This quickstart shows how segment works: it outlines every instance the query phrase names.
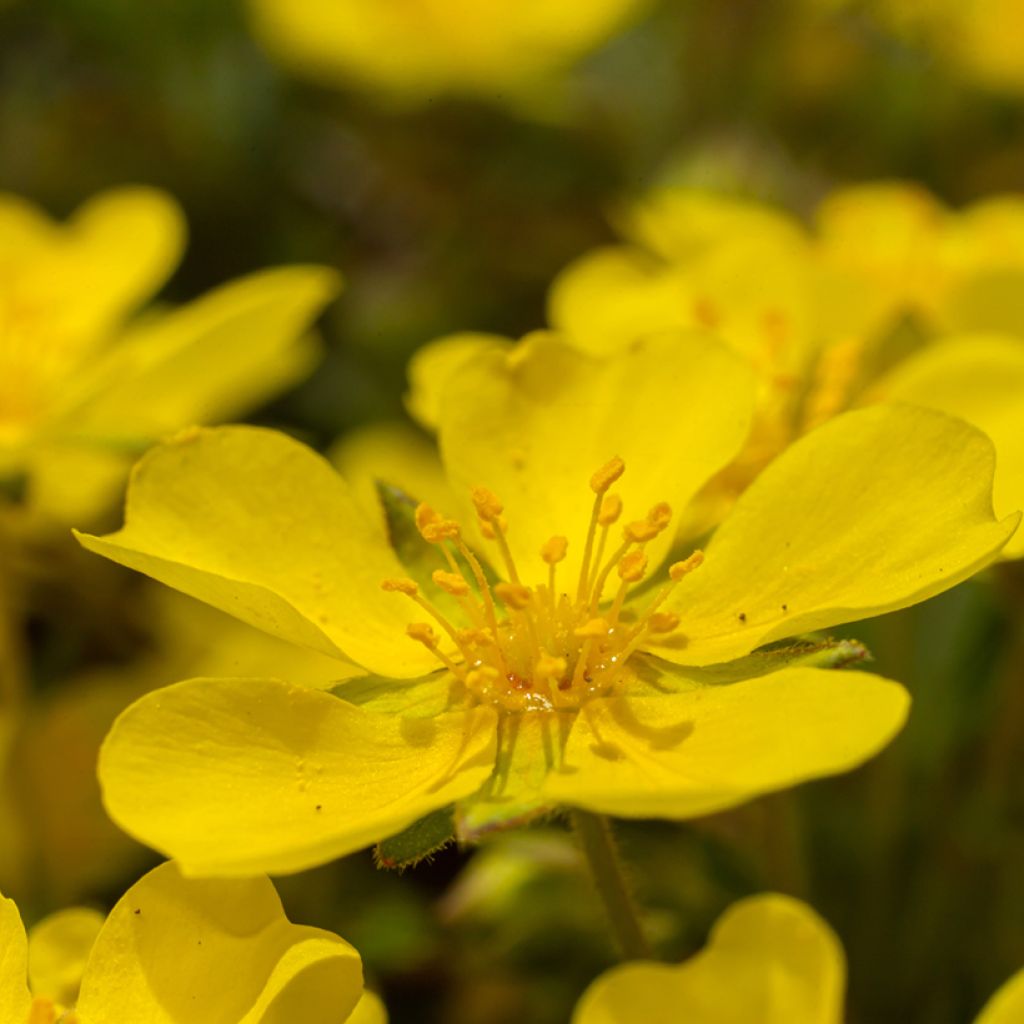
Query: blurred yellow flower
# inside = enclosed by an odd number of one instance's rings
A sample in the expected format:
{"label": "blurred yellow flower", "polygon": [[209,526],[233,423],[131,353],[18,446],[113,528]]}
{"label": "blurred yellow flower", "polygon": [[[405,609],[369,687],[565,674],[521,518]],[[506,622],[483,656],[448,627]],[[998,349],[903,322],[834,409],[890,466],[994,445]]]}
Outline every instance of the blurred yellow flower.
{"label": "blurred yellow flower", "polygon": [[[846,408],[886,399],[910,400],[963,417],[991,435],[999,453],[996,489],[996,509],[1007,513],[1024,505],[1024,198],[993,197],[953,214],[924,190],[906,183],[876,183],[837,190],[822,203],[813,235],[785,212],[751,201],[684,189],[662,188],[624,212],[620,220],[629,243],[588,253],[565,270],[552,287],[549,303],[550,320],[579,349],[603,356],[653,331],[699,325],[713,331],[748,358],[759,375],[759,398],[754,430],[741,456],[709,487],[683,532],[696,535],[719,520],[735,497],[776,453],[805,431]],[[908,322],[925,336],[915,339],[918,349],[900,361],[900,345],[907,347]],[[1007,546],[1008,557],[1024,555],[1024,537]],[[414,413],[427,405],[414,389]]]}
{"label": "blurred yellow flower", "polygon": [[[714,925],[706,948],[680,966],[638,961],[615,967],[594,981],[579,1002],[572,1018],[573,1024],[710,1024],[842,1024],[846,977],[845,956],[838,938],[826,922],[806,904],[784,895],[765,894],[738,901]],[[999,990],[976,1020],[976,1024],[1010,1024],[1024,1019],[1024,974],[1022,970]]]}
{"label": "blurred yellow flower", "polygon": [[338,289],[337,275],[326,267],[292,266],[257,273],[221,287],[177,310],[155,312],[126,325],[125,318],[158,289],[177,264],[185,237],[181,210],[168,195],[149,188],[131,187],[105,192],[83,205],[66,224],[58,224],[20,197],[0,196],[0,479],[25,477],[29,507],[61,522],[87,521],[113,501],[134,457],[158,437],[192,423],[231,419],[290,385],[309,371],[317,357],[317,346],[306,333],[313,318]]}
{"label": "blurred yellow flower", "polygon": [[909,406],[879,406],[840,416],[787,449],[743,495],[708,547],[658,571],[670,552],[672,507],[682,508],[743,445],[753,400],[753,380],[744,360],[703,335],[653,336],[604,361],[585,357],[549,335],[536,336],[510,354],[497,345],[447,375],[438,407],[440,447],[454,505],[436,510],[421,504],[399,546],[326,461],[282,434],[246,427],[192,431],[149,453],[132,472],[123,530],[106,537],[79,536],[84,546],[183,590],[285,639],[354,661],[384,678],[347,682],[335,695],[274,680],[189,680],[143,698],[121,715],[104,744],[99,769],[106,807],[115,821],[143,842],[176,855],[190,875],[296,871],[378,841],[453,803],[457,832],[463,839],[564,805],[629,817],[687,818],[735,805],[762,793],[856,766],[886,743],[903,723],[909,700],[900,686],[874,675],[810,668],[796,657],[804,648],[720,666],[774,640],[907,606],[952,586],[990,561],[1014,531],[1017,515],[998,523],[991,512],[992,449],[986,437],[955,418]]}
{"label": "blurred yellow flower", "polygon": [[360,84],[401,103],[420,104],[446,92],[472,93],[507,102],[540,92],[557,74],[620,28],[628,18],[647,6],[648,0],[563,0],[559,3],[531,0],[511,4],[497,0],[376,0],[371,5],[352,0],[248,0],[254,29],[269,52],[296,70],[314,78]]}
{"label": "blurred yellow flower", "polygon": [[281,1024],[297,1020],[307,1024],[385,1024],[386,1016],[378,999],[363,991],[360,957],[351,946],[330,932],[289,923],[269,879],[195,881],[184,878],[174,863],[163,863],[131,887],[106,918],[85,908],[62,911],[40,922],[27,937],[15,903],[0,896],[0,998],[5,1024],[193,1024]]}
{"label": "blurred yellow flower", "polygon": [[1024,93],[1024,9],[1018,0],[843,0],[813,0],[819,6],[830,8],[852,8],[866,13],[878,24],[909,43],[921,47],[960,70],[966,77],[995,90],[1015,94]]}

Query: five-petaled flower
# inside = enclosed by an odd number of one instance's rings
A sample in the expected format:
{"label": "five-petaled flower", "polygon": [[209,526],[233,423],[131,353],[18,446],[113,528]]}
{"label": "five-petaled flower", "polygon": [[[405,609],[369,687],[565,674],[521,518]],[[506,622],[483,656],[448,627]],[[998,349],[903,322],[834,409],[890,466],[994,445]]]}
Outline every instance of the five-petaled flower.
{"label": "five-petaled flower", "polygon": [[319,456],[281,434],[245,427],[193,431],[148,454],[133,471],[123,530],[104,538],[81,536],[85,546],[209,602],[273,633],[362,665],[374,678],[349,681],[332,694],[269,679],[187,681],[144,697],[123,714],[104,743],[99,770],[108,812],[132,835],[176,857],[189,874],[299,871],[388,836],[451,804],[462,839],[563,806],[628,817],[686,818],[733,806],[759,794],[854,767],[882,747],[903,723],[909,700],[899,684],[862,672],[836,672],[752,651],[773,641],[907,606],[952,586],[991,561],[1016,528],[1017,514],[1000,521],[992,513],[993,446],[979,431],[942,413],[905,406],[878,406],[837,417],[787,449],[750,487],[704,549],[671,556],[671,519],[744,444],[753,405],[753,376],[743,359],[701,334],[654,337],[603,361],[581,356],[552,336],[538,335],[511,353],[487,349],[449,376],[440,401],[439,446],[454,496],[451,508],[418,507],[416,543],[393,550],[379,517],[366,515],[346,482]]}

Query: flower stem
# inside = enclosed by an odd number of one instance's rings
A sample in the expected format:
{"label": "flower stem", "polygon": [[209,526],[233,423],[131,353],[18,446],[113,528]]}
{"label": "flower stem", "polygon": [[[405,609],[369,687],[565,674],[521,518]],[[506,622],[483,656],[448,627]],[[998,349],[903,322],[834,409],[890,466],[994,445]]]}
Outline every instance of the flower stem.
{"label": "flower stem", "polygon": [[593,878],[607,915],[613,933],[625,959],[652,959],[653,955],[640,924],[635,903],[624,875],[621,861],[610,823],[606,817],[579,810],[571,810],[570,817],[572,826]]}

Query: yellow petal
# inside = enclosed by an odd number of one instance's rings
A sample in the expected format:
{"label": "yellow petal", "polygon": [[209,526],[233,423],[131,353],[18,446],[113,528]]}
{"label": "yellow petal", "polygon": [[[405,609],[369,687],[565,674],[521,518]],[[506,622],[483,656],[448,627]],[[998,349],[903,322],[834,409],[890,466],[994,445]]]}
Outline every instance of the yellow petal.
{"label": "yellow petal", "polygon": [[260,272],[227,284],[173,312],[155,316],[128,332],[111,353],[108,361],[97,366],[87,388],[91,395],[82,407],[67,411],[61,430],[111,442],[138,445],[185,426],[234,418],[283,390],[308,373],[319,354],[316,344],[305,333],[324,305],[336,295],[340,286],[336,273],[324,267],[294,266]]}
{"label": "yellow petal", "polygon": [[[614,359],[595,360],[573,350],[548,334],[525,340],[511,356],[487,351],[463,366],[446,390],[440,437],[442,453],[455,494],[462,501],[474,484],[490,487],[505,504],[509,543],[526,583],[541,578],[546,568],[537,553],[551,535],[569,536],[568,558],[559,568],[563,580],[573,581],[580,571],[583,541],[595,497],[587,484],[592,474],[617,455],[625,461],[625,475],[613,486],[625,504],[624,520],[640,519],[659,501],[668,501],[678,512],[703,483],[737,453],[746,435],[753,401],[753,376],[745,361],[714,341],[697,334],[666,334],[644,340]],[[670,539],[668,530],[648,547],[652,566],[663,556]]]}
{"label": "yellow petal", "polygon": [[184,878],[175,863],[166,863],[141,878],[115,906],[97,939],[86,970],[77,1011],[88,1024],[215,1024],[230,1021],[240,1024],[339,1024],[356,1005],[362,993],[362,969],[357,951],[333,933],[288,922],[273,886],[266,878],[198,880]]}
{"label": "yellow petal", "polygon": [[624,247],[608,247],[583,256],[564,270],[553,283],[548,302],[549,318],[553,327],[564,334],[566,341],[582,351],[598,355],[612,354],[649,334],[673,328],[691,328],[695,326],[693,293],[679,270],[656,262],[642,252]]}
{"label": "yellow petal", "polygon": [[752,240],[784,246],[801,246],[805,239],[805,234],[797,221],[788,213],[758,201],[699,189],[667,187],[655,190],[627,211],[620,219],[623,230],[629,238],[672,262],[684,262],[705,251],[724,245]]}
{"label": "yellow petal", "polygon": [[87,960],[104,920],[103,914],[87,908],[71,908],[50,915],[34,926],[29,933],[28,959],[29,983],[34,995],[47,997],[60,1004],[73,1005],[76,1000]]}
{"label": "yellow petal", "polygon": [[576,721],[566,746],[561,769],[549,775],[544,790],[556,802],[622,817],[662,817],[680,819],[704,815],[739,804],[761,794],[854,768],[880,750],[903,725],[910,705],[907,693],[897,684],[867,673],[793,668],[728,685],[691,686],[678,692],[651,697],[622,696],[592,701]]}
{"label": "yellow petal", "polygon": [[26,935],[18,909],[14,902],[0,895],[0,1003],[14,1024],[19,1024],[27,1017],[31,1001],[27,980],[28,956]]}
{"label": "yellow petal", "polygon": [[1019,1024],[1024,1018],[1024,970],[1020,970],[1002,985],[985,1006],[974,1024]]}
{"label": "yellow petal", "polygon": [[804,903],[780,894],[763,894],[734,903],[715,924],[705,949],[679,966],[640,962],[626,963],[607,972],[591,985],[575,1009],[572,1024],[749,1024],[841,1024],[845,984],[845,959],[841,944],[829,925]]}
{"label": "yellow petal", "polygon": [[[935,408],[962,418],[985,432],[996,446],[996,466],[993,495],[996,514],[1005,515],[1024,508],[1024,339],[999,335],[964,335],[949,338],[933,344],[903,363],[877,384],[873,397],[904,401]],[[1008,557],[1024,556],[1024,534],[1019,531],[1005,546],[1003,554]]]}
{"label": "yellow petal", "polygon": [[413,500],[426,502],[442,513],[450,514],[454,504],[435,445],[419,431],[403,423],[393,421],[373,424],[349,432],[331,448],[327,456],[347,481],[368,517],[381,516],[381,504],[377,489],[378,482],[398,488]]}
{"label": "yellow petal", "polygon": [[259,428],[234,427],[187,432],[148,453],[134,468],[127,498],[125,528],[104,538],[78,535],[84,546],[201,599],[271,633],[328,654],[347,654],[360,664],[386,675],[415,676],[436,666],[427,650],[403,637],[406,623],[421,616],[411,602],[380,590],[380,580],[405,574],[385,542],[381,525],[365,518],[344,482],[324,459],[285,435]]}
{"label": "yellow petal", "polygon": [[958,419],[927,409],[892,404],[842,414],[799,440],[767,467],[742,496],[707,546],[705,563],[678,586],[668,604],[683,618],[679,636],[650,647],[662,656],[682,664],[706,664],[733,659],[768,641],[877,615],[919,602],[961,582],[993,559],[1016,528],[1018,515],[996,521],[990,504],[995,451],[987,437]]}
{"label": "yellow petal", "polygon": [[501,336],[483,333],[463,332],[441,338],[419,348],[411,358],[408,367],[409,390],[405,398],[406,406],[411,416],[425,428],[436,429],[441,411],[441,396],[448,380],[461,364],[481,351],[493,348],[505,350],[512,346],[510,340]]}
{"label": "yellow petal", "polygon": [[404,828],[422,816],[477,789],[491,772],[494,760],[495,714],[487,708],[417,720],[367,712],[328,694],[276,681],[255,680],[191,680],[143,697],[119,717],[100,752],[99,774],[108,813],[122,828],[149,845],[178,858],[189,874],[241,875],[263,871],[281,873],[301,870],[357,850]]}
{"label": "yellow petal", "polygon": [[185,228],[181,210],[168,194],[146,187],[127,187],[101,193],[80,207],[66,225],[59,225],[25,205],[6,204],[0,216],[6,227],[11,227],[21,251],[19,259],[12,256],[6,244],[0,250],[0,262],[13,261],[12,273],[19,298],[45,311],[53,340],[80,353],[96,342],[128,312],[156,290],[177,263],[184,241]]}
{"label": "yellow petal", "polygon": [[387,1012],[381,999],[369,990],[364,992],[354,1011],[345,1020],[345,1024],[387,1024],[388,1020]]}

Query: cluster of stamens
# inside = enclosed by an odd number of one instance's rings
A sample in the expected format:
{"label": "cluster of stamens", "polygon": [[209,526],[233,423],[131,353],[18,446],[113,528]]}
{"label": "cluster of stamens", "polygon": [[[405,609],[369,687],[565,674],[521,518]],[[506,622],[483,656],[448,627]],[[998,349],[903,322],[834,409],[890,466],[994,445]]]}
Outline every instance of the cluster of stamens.
{"label": "cluster of stamens", "polygon": [[[643,580],[647,571],[646,546],[668,528],[673,513],[665,502],[653,506],[644,518],[623,524],[620,544],[607,554],[612,527],[622,518],[622,499],[610,490],[626,469],[622,460],[615,457],[591,476],[590,485],[595,497],[584,546],[580,573],[574,593],[561,588],[556,573],[568,550],[568,538],[555,535],[542,545],[539,556],[547,566],[546,580],[530,587],[522,581],[507,540],[507,526],[501,501],[488,488],[473,488],[472,497],[482,535],[496,545],[507,581],[492,583],[456,521],[445,518],[424,503],[416,508],[416,525],[424,540],[440,549],[448,568],[434,570],[431,581],[461,607],[469,627],[458,627],[408,578],[386,579],[382,588],[402,594],[420,606],[452,643],[446,643],[431,622],[411,623],[407,635],[426,646],[464,686],[471,699],[515,711],[550,710],[579,707],[586,699],[611,692],[630,657],[649,635],[671,633],[680,625],[676,613],[660,610],[674,586],[704,561],[700,551],[669,567],[669,580],[638,615],[623,614],[627,597]],[[620,580],[609,604],[604,600],[613,571]]]}

